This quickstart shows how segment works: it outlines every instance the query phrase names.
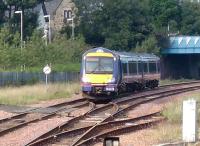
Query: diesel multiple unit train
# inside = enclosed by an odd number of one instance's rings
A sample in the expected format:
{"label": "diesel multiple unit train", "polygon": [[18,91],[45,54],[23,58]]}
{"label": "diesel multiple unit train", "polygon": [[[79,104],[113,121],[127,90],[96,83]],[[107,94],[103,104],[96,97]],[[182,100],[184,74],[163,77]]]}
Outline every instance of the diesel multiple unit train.
{"label": "diesel multiple unit train", "polygon": [[152,54],[142,53],[136,53],[118,52],[109,50],[105,48],[100,47],[89,50],[83,54],[82,58],[81,77],[81,81],[82,91],[83,95],[91,95],[89,97],[93,95],[100,95],[104,94],[111,95],[115,95],[119,93],[129,91],[140,90],[146,88],[154,88],[158,86],[160,77],[160,58]]}

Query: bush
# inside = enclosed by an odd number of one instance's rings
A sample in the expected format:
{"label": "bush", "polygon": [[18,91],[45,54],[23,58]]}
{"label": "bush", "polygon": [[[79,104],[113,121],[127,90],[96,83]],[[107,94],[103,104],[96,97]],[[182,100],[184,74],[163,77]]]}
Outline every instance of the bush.
{"label": "bush", "polygon": [[25,47],[21,49],[20,44],[20,37],[19,33],[13,34],[9,31],[9,29],[5,27],[0,30],[0,70],[8,71],[12,70],[19,71],[21,70],[21,66],[23,65],[23,71],[39,71],[47,64],[51,64],[53,68],[57,71],[79,71],[80,67],[80,63],[82,54],[85,50],[86,46],[84,39],[80,36],[76,37],[75,40],[67,39],[63,36],[59,35],[55,35],[53,39],[51,44],[46,45],[45,40],[41,38],[42,35],[40,30],[35,30],[33,34],[26,42]]}

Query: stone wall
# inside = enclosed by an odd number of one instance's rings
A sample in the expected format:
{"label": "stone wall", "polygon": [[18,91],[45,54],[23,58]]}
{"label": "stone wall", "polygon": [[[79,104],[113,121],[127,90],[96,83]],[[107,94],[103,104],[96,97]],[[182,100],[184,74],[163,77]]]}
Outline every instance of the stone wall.
{"label": "stone wall", "polygon": [[54,30],[58,31],[61,30],[62,27],[66,25],[70,25],[71,23],[71,21],[67,21],[67,17],[70,18],[73,13],[74,17],[77,10],[77,8],[76,8],[74,3],[70,0],[63,0],[57,9],[54,13],[54,14],[51,26],[52,26]]}

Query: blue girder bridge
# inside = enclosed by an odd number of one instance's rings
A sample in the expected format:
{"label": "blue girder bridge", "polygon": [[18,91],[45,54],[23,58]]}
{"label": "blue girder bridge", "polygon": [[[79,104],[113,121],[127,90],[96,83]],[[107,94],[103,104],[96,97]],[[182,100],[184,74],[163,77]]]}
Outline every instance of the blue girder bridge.
{"label": "blue girder bridge", "polygon": [[162,78],[173,78],[177,79],[182,78],[187,78],[200,79],[200,36],[176,36],[174,37],[169,37],[167,47],[161,50],[162,56],[162,67],[161,65],[162,73]]}
{"label": "blue girder bridge", "polygon": [[168,48],[166,48],[162,50],[162,54],[193,54],[200,53],[200,36],[181,36],[177,37],[170,37],[169,40]]}

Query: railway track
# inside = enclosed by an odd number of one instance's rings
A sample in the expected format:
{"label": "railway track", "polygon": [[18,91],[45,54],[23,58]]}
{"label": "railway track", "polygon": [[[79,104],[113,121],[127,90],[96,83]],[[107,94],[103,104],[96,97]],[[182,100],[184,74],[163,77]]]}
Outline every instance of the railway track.
{"label": "railway track", "polygon": [[[159,112],[157,112],[149,114],[134,118],[127,119],[114,121],[106,122],[99,124],[98,127],[99,128],[97,132],[99,133],[94,136],[90,135],[91,137],[88,138],[81,143],[79,144],[88,144],[88,142],[93,142],[93,139],[95,139],[99,137],[101,137],[101,138],[106,135],[110,132],[117,129],[123,128],[124,125],[131,126],[136,125],[136,121],[138,123],[142,121],[140,120],[150,120],[150,119],[159,115]],[[79,137],[82,134],[88,130],[92,128],[92,126],[88,126],[79,129],[75,129],[70,131],[65,131],[55,135],[42,139],[36,142],[31,144],[32,146],[41,145],[48,145],[52,144],[57,145],[69,145],[73,143],[73,140],[71,140],[75,137]]]}
{"label": "railway track", "polygon": [[[52,105],[45,108],[35,108],[31,110],[15,115],[14,116],[3,119],[0,120],[0,136],[2,136],[8,133],[9,132],[13,131],[28,125],[28,124],[44,120],[51,118],[55,116],[61,115],[63,113],[68,113],[73,112],[73,111],[78,109],[79,108],[88,107],[89,103],[84,99],[77,99],[79,100],[75,100]],[[92,108],[94,108],[93,106]]]}
{"label": "railway track", "polygon": [[83,127],[93,126],[94,125],[101,122],[104,119],[106,119],[111,115],[115,113],[119,110],[118,106],[115,105],[117,104],[112,103],[110,104],[106,104],[109,106],[96,107],[98,108],[93,109],[90,111],[84,114],[71,119],[72,120],[66,121],[68,122],[63,123],[57,127],[52,129],[48,132],[44,134],[39,136],[35,139],[26,144],[27,145],[29,145],[34,142],[40,139],[54,135],[63,131],[68,131],[76,129],[81,129]]}
{"label": "railway track", "polygon": [[[81,127],[74,126],[72,128],[68,128],[71,127],[69,123],[60,126],[60,129],[55,132],[50,131],[51,134],[46,134],[46,136],[39,137],[36,139],[27,144],[28,145],[32,146],[41,145],[50,145],[52,144],[57,145],[62,144],[74,146],[81,145],[85,145],[85,143],[91,142],[92,139],[96,139],[105,135],[109,135],[112,133],[123,131],[127,129],[138,129],[136,125],[141,126],[150,125],[158,122],[163,119],[162,118],[158,119],[151,119],[144,122],[138,123],[131,123],[134,124],[130,126],[126,126],[118,127],[118,129],[112,129],[112,128],[106,132],[105,131],[98,133],[99,129],[101,129],[102,125],[106,127],[111,127],[109,121],[115,122],[117,123],[119,122],[114,120],[118,119],[122,119],[127,116],[126,115],[126,111],[127,112],[142,104],[151,102],[152,101],[162,98],[186,92],[195,90],[200,89],[200,87],[199,83],[192,83],[193,85],[192,86],[187,84],[186,86],[184,83],[184,87],[179,84],[180,87],[177,87],[168,89],[164,89],[152,91],[148,91],[144,93],[128,97],[121,99],[116,99],[113,103],[109,103],[103,106],[91,111],[90,113],[85,114],[86,118],[91,114],[94,118],[95,114],[97,119],[98,119],[97,113],[101,113],[100,121],[96,122],[95,122],[91,125],[83,125],[77,124]],[[116,109],[112,113],[106,114],[104,108],[110,109],[112,106]],[[68,141],[65,139],[70,136],[68,135],[72,135],[73,138],[72,138]],[[80,121],[78,123],[82,120],[83,120],[83,117],[76,119],[76,120]],[[61,137],[59,140],[60,136],[65,138],[63,142]],[[74,136],[76,134],[72,133],[75,132],[79,133],[78,135]],[[67,137],[63,136],[67,133]],[[106,121],[108,125],[105,125]],[[102,128],[105,129],[109,129],[107,128]],[[38,141],[36,140],[41,139]],[[101,112],[98,111],[100,110]],[[137,117],[140,118],[142,117]],[[133,120],[135,119],[130,119]]]}

